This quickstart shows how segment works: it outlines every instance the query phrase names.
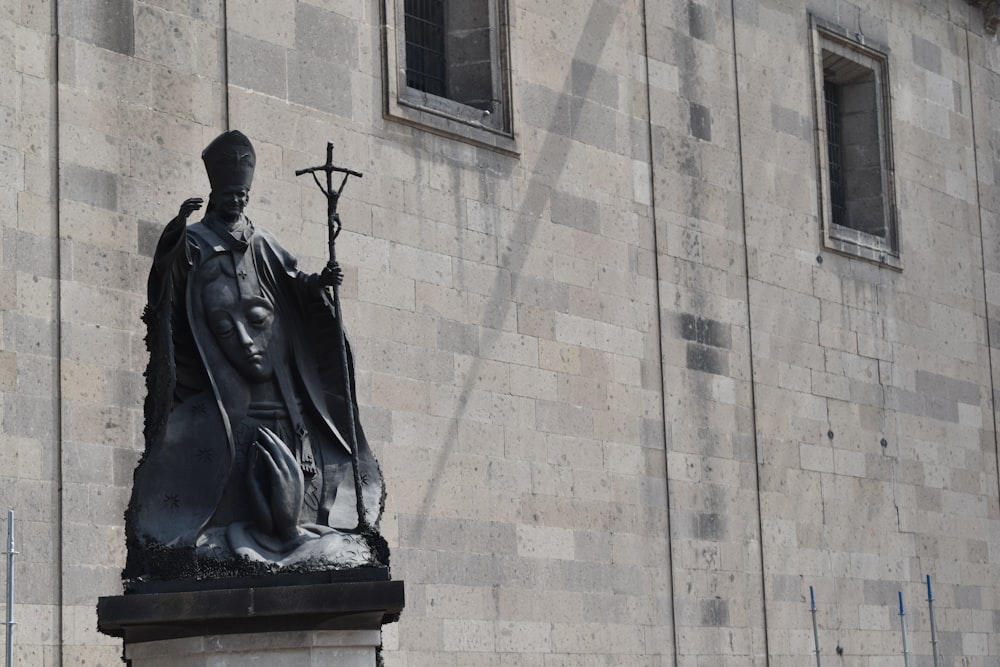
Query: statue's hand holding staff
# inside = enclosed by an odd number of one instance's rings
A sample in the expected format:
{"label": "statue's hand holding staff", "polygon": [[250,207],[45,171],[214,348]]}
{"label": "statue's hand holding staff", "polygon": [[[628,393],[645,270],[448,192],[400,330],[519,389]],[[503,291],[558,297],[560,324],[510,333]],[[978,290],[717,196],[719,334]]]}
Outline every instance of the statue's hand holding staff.
{"label": "statue's hand holding staff", "polygon": [[336,261],[330,261],[319,275],[320,284],[325,287],[331,287],[333,286],[340,287],[343,282],[344,274],[342,269]]}

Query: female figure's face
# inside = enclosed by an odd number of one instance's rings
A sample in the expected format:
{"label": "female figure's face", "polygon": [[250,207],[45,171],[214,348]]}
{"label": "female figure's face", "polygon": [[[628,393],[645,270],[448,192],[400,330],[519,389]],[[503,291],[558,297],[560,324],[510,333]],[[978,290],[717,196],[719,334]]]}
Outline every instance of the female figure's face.
{"label": "female figure's face", "polygon": [[231,364],[249,381],[257,383],[270,379],[274,372],[273,362],[268,352],[273,335],[274,309],[264,298],[241,299],[234,285],[223,276],[205,286],[203,294],[204,309],[209,327],[224,354]]}

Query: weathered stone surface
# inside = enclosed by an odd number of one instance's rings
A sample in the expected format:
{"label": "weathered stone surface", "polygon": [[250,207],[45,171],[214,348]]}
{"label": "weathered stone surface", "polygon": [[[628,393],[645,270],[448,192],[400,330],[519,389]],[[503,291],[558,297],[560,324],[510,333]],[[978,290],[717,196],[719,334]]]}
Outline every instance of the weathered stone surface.
{"label": "weathered stone surface", "polygon": [[85,2],[69,4],[59,12],[60,32],[102,48],[112,50],[127,56],[133,55],[134,49],[134,0],[109,0],[101,2]]}
{"label": "weathered stone surface", "polygon": [[[816,587],[822,645],[876,665],[898,660],[897,618],[886,615],[900,589],[911,608],[924,598],[923,575],[935,576],[941,637],[948,651],[987,663],[996,658],[998,498],[991,350],[1000,330],[1000,165],[992,156],[1000,105],[1000,68],[990,3],[821,0],[644,3],[509,2],[515,156],[384,118],[380,3],[230,0],[58,3],[26,0],[0,13],[0,254],[0,390],[2,398],[0,497],[25,518],[17,604],[18,659],[26,664],[115,664],[121,647],[96,635],[92,599],[114,583],[123,563],[121,519],[139,446],[145,268],[168,209],[208,187],[195,166],[200,148],[223,129],[237,126],[261,144],[273,166],[252,193],[252,205],[272,216],[305,270],[325,262],[323,215],[310,188],[292,177],[328,139],[367,175],[342,203],[345,308],[356,347],[360,407],[391,488],[383,527],[411,602],[401,625],[385,633],[386,665],[660,665],[757,665],[792,666],[811,658],[807,587]],[[902,272],[822,250],[809,13],[890,53],[890,105]],[[388,14],[386,39],[395,39],[401,20]],[[927,634],[925,614],[912,631]]]}
{"label": "weathered stone surface", "polygon": [[130,645],[125,652],[125,657],[136,667],[214,667],[237,662],[263,660],[276,667],[293,667],[306,664],[326,664],[347,667],[376,667],[376,648],[380,645],[380,633],[376,630],[353,630],[349,631],[332,631],[249,633],[190,639],[163,640]]}

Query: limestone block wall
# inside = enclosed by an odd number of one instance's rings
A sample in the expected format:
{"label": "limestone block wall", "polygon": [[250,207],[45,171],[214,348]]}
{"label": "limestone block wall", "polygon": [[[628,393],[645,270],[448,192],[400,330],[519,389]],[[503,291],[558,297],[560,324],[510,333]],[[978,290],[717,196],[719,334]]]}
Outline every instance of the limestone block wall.
{"label": "limestone block wall", "polygon": [[677,3],[647,4],[652,151],[651,169],[654,183],[665,424],[668,434],[667,468],[677,664],[765,664],[766,654],[754,411],[748,326],[745,234],[741,199],[742,181],[732,19],[727,7]]}
{"label": "limestone block wall", "polygon": [[[982,11],[964,0],[508,1],[513,142],[498,151],[384,116],[383,42],[393,29],[390,0],[24,0],[0,4],[0,391],[0,501],[18,512],[17,664],[118,664],[120,645],[95,633],[95,597],[119,592],[124,553],[122,516],[142,443],[145,276],[158,233],[186,197],[209,195],[199,152],[221,130],[238,127],[254,141],[259,161],[248,213],[296,253],[306,271],[326,262],[325,201],[295,170],[321,162],[331,140],[336,161],[365,173],[345,189],[338,257],[345,270],[344,314],[354,347],[363,423],[385,473],[389,494],[382,529],[393,549],[393,575],[408,582],[403,621],[384,629],[385,662],[392,666],[800,665],[812,655],[807,587],[816,586],[823,655],[842,647],[844,665],[882,666],[899,660],[895,591],[907,596],[913,653],[930,656],[922,577],[934,576],[943,654],[976,666],[996,663],[1000,532],[992,343],[1000,332],[997,178],[1000,47],[984,31]],[[888,47],[902,271],[822,250],[809,13]]]}
{"label": "limestone block wall", "polygon": [[[647,162],[640,2],[596,3],[583,9],[556,3],[510,4],[515,126],[520,157],[505,156],[380,120],[369,147],[374,182],[371,221],[357,273],[356,341],[369,366],[370,402],[391,428],[380,451],[392,489],[386,526],[395,536],[395,573],[408,582],[408,621],[387,630],[387,665],[658,664],[670,654],[670,576],[666,534],[663,442],[653,240]],[[373,333],[390,329],[398,333],[386,340]]]}
{"label": "limestone block wall", "polygon": [[[653,150],[666,423],[671,434],[667,453],[677,664],[698,664],[705,660],[797,665],[813,650],[807,587],[817,589],[821,645],[829,655],[839,646],[850,664],[880,664],[901,651],[895,601],[902,590],[910,608],[911,647],[922,656],[930,653],[923,575],[932,574],[937,584],[942,655],[988,664],[993,647],[997,497],[996,448],[987,307],[992,257],[991,192],[996,147],[981,140],[993,130],[978,126],[994,107],[992,39],[984,39],[980,11],[963,3],[732,2],[648,7]],[[809,34],[810,14],[887,48],[902,272],[823,250],[820,222],[813,69]]]}
{"label": "limestone block wall", "polygon": [[[991,355],[984,274],[991,224],[980,215],[982,164],[995,161],[995,146],[976,134],[996,92],[973,77],[993,40],[983,40],[980,13],[964,3],[805,3],[757,7],[736,20],[749,285],[765,595],[771,665],[794,665],[812,648],[808,617],[801,612],[812,584],[820,601],[821,642],[830,649],[839,646],[859,664],[877,664],[875,656],[898,655],[901,648],[895,594],[902,590],[910,610],[911,645],[922,655],[930,654],[924,576],[930,574],[936,583],[941,655],[987,665],[995,654],[996,546],[991,543],[1000,519]],[[812,74],[808,61],[807,11],[888,50],[890,118],[902,271],[819,250]]]}
{"label": "limestone block wall", "polygon": [[[60,609],[60,508],[58,484],[60,415],[59,302],[57,297],[59,270],[55,136],[55,43],[49,6],[6,2],[0,16],[0,160],[0,396],[0,504],[3,508],[3,549],[7,550],[7,508],[17,510],[15,545],[20,554],[14,577],[20,586],[15,616],[22,640],[14,654],[18,664],[48,664],[59,659]],[[0,574],[0,584],[7,587],[6,566]]]}
{"label": "limestone block wall", "polygon": [[[159,232],[185,198],[204,192],[199,152],[224,125],[223,11],[221,2],[150,3],[115,0],[111,2],[27,3],[47,7],[58,35],[55,76],[57,102],[58,246],[54,248],[60,261],[57,287],[60,365],[58,439],[45,444],[59,458],[56,482],[62,491],[55,505],[60,576],[52,579],[60,592],[61,626],[55,641],[62,646],[62,664],[114,664],[120,655],[120,643],[95,633],[95,591],[118,592],[124,559],[123,511],[129,497],[133,470],[142,449],[145,352],[142,313],[149,259]],[[20,645],[23,624],[15,630]]]}

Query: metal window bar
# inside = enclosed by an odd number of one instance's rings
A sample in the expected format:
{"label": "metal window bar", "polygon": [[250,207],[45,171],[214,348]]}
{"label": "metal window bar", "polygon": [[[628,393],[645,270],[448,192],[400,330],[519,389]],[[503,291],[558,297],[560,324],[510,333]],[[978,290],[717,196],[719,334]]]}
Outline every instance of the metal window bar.
{"label": "metal window bar", "polygon": [[407,86],[430,94],[447,97],[446,78],[444,0],[405,0],[404,4]]}
{"label": "metal window bar", "polygon": [[13,617],[14,595],[14,556],[20,553],[15,550],[14,539],[14,513],[12,509],[8,511],[8,547],[5,553],[7,557],[6,616],[6,648],[5,663],[6,667],[13,667],[13,632],[15,623]]}
{"label": "metal window bar", "polygon": [[842,147],[842,118],[841,113],[840,86],[829,80],[824,80],[824,91],[825,115],[830,195],[832,223],[839,225],[846,225],[846,195],[844,165]]}

